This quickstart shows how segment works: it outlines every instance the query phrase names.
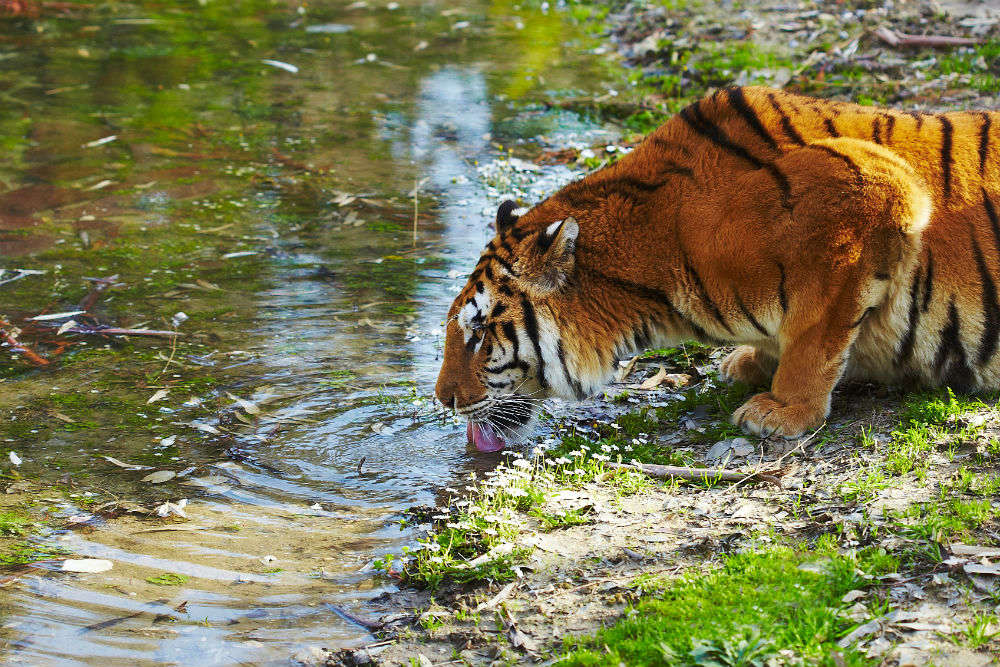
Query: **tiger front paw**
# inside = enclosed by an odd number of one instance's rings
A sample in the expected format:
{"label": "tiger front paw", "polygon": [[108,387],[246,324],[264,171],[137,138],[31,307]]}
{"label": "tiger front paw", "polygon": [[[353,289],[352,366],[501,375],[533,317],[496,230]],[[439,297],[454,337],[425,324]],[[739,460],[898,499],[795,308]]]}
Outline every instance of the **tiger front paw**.
{"label": "tiger front paw", "polygon": [[804,404],[787,405],[780,401],[769,391],[752,397],[736,410],[732,418],[732,422],[747,432],[764,437],[774,434],[788,439],[797,438],[820,426],[826,417],[822,409]]}
{"label": "tiger front paw", "polygon": [[769,384],[774,370],[774,365],[764,358],[756,348],[748,345],[738,347],[723,360],[720,366],[720,372],[723,379],[742,382],[751,386],[765,386]]}

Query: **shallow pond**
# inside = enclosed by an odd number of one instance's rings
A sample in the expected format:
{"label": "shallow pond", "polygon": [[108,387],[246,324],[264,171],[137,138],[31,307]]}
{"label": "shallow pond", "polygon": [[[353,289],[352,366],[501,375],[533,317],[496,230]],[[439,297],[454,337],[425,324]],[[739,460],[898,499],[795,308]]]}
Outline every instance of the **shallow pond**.
{"label": "shallow pond", "polygon": [[[0,591],[5,658],[11,664],[283,664],[303,646],[348,646],[369,639],[364,630],[343,620],[330,605],[351,609],[393,587],[370,571],[373,558],[413,541],[415,529],[399,528],[407,507],[434,504],[438,493],[496,462],[466,449],[463,428],[431,406],[443,314],[491,232],[486,226],[505,193],[535,201],[576,175],[564,167],[537,167],[528,160],[545,148],[606,142],[613,136],[569,113],[546,111],[540,102],[562,95],[607,95],[612,66],[561,12],[499,2],[197,3],[117,4],[58,10],[39,19],[0,23],[0,319],[24,330],[20,338],[51,363],[37,367],[8,347],[0,349],[0,451],[11,491],[27,491],[48,517],[41,544],[115,562],[106,574],[57,573],[59,554],[16,572]],[[100,325],[181,332],[181,337],[102,337],[91,332]],[[81,311],[78,315],[31,321],[38,314]],[[159,508],[166,520],[134,510]],[[6,463],[9,449],[24,462]]]}

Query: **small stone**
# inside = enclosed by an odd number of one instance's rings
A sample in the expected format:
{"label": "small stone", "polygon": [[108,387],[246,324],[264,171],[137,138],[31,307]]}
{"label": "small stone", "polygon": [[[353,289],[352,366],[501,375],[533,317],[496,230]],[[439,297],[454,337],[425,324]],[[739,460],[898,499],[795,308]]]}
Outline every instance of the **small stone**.
{"label": "small stone", "polygon": [[739,457],[751,456],[755,451],[754,445],[746,438],[739,437],[732,440],[730,446],[734,456]]}
{"label": "small stone", "polygon": [[725,465],[732,456],[731,449],[731,440],[723,440],[714,444],[705,455],[706,462],[712,464],[719,462]]}

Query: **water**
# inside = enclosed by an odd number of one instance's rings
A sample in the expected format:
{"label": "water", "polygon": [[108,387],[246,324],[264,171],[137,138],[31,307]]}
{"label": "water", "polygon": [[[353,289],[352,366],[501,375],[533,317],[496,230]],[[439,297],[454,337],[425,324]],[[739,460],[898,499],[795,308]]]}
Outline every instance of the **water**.
{"label": "water", "polygon": [[[330,4],[209,3],[144,10],[125,6],[8,25],[0,37],[0,138],[9,157],[0,168],[0,268],[47,271],[0,287],[0,312],[15,325],[38,313],[74,310],[91,288],[83,277],[118,275],[124,285],[99,296],[91,312],[104,324],[164,329],[178,310],[188,314],[181,343],[135,337],[126,342],[81,335],[60,355],[51,332],[23,335],[55,363],[36,371],[15,355],[0,360],[0,453],[19,452],[27,489],[51,517],[40,542],[115,562],[107,574],[59,574],[57,558],[19,570],[1,593],[5,661],[12,664],[283,664],[301,647],[361,645],[369,635],[337,616],[329,605],[353,609],[393,587],[370,571],[371,560],[413,541],[414,531],[397,525],[410,506],[432,505],[442,487],[462,487],[469,473],[496,462],[465,448],[463,427],[432,411],[429,399],[439,362],[441,319],[490,233],[486,225],[504,192],[539,198],[576,174],[562,167],[536,168],[520,161],[551,141],[592,143],[610,136],[576,117],[531,106],[556,91],[602,95],[610,69],[565,17],[500,2],[404,3],[397,9]],[[184,498],[189,521],[172,523],[131,512],[113,518],[97,510],[114,500],[149,509]],[[179,472],[179,477],[156,486],[140,480],[153,469]],[[101,456],[151,466],[138,472],[117,468]],[[413,242],[414,184],[418,230]],[[167,397],[146,403],[161,388]]]}

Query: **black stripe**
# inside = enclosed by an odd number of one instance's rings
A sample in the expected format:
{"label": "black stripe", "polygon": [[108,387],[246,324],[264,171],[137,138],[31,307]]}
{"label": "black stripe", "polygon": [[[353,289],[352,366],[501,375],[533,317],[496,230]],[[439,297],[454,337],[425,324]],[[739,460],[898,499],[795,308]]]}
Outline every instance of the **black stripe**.
{"label": "black stripe", "polygon": [[565,356],[561,338],[557,345],[557,352],[563,372],[573,391],[577,399],[578,400],[582,400],[586,395],[582,388],[581,384],[577,379],[573,377],[569,370]]}
{"label": "black stripe", "polygon": [[495,367],[484,367],[485,372],[493,374],[496,374],[516,368],[526,372],[530,368],[528,364],[521,360],[513,359],[499,366]]}
{"label": "black stripe", "polygon": [[916,131],[920,131],[922,127],[924,120],[924,114],[920,112],[914,111],[906,111],[903,112],[915,119],[916,123]]}
{"label": "black stripe", "polygon": [[507,272],[516,277],[520,275],[509,263],[500,257],[494,254],[494,258]]}
{"label": "black stripe", "polygon": [[941,330],[940,341],[935,361],[935,369],[940,380],[957,391],[966,391],[973,388],[975,383],[974,376],[971,369],[968,365],[966,353],[961,341],[961,331],[959,315],[953,296],[949,305],[949,317],[947,325]]}
{"label": "black stripe", "polygon": [[924,283],[924,293],[921,311],[927,312],[930,304],[933,290],[934,260],[932,252],[928,249],[928,256],[927,271]]}
{"label": "black stripe", "polygon": [[517,334],[516,328],[512,321],[506,321],[501,324],[502,332],[508,341],[510,341],[512,349],[512,361],[519,361],[519,340]]}
{"label": "black stripe", "polygon": [[942,132],[941,161],[943,176],[943,187],[945,199],[949,199],[951,195],[952,164],[953,160],[952,154],[953,128],[952,124],[946,116],[939,116]]}
{"label": "black stripe", "polygon": [[479,334],[473,333],[470,337],[466,344],[466,349],[470,354],[474,352],[476,345],[480,342],[481,338]]}
{"label": "black stripe", "polygon": [[787,296],[785,290],[785,271],[782,263],[777,264],[779,270],[780,278],[778,289],[779,302],[784,313],[788,311],[788,305]]}
{"label": "black stripe", "polygon": [[982,189],[984,208],[990,222],[994,237],[994,242],[998,253],[1000,253],[1000,221],[996,210],[985,188]]}
{"label": "black stripe", "polygon": [[496,318],[504,312],[506,311],[507,307],[504,303],[497,303],[493,308],[489,316],[491,318]]}
{"label": "black stripe", "polygon": [[860,326],[869,314],[877,309],[877,307],[873,306],[867,308],[858,319],[851,326],[852,329]]}
{"label": "black stripe", "polygon": [[775,94],[771,93],[768,96],[772,106],[779,115],[781,120],[783,131],[793,142],[800,146],[804,146],[806,142],[792,124],[791,119],[780,106],[776,98]]}
{"label": "black stripe", "polygon": [[981,366],[987,363],[992,357],[996,350],[1000,333],[1000,304],[997,297],[995,284],[975,236],[974,228],[970,228],[970,232],[973,252],[979,272],[981,281],[983,316],[984,326],[977,354],[977,363]]}
{"label": "black stripe", "polygon": [[673,303],[668,294],[656,289],[603,273],[597,269],[588,267],[588,275],[597,277],[623,290],[628,291],[666,309],[669,316],[676,318],[684,325],[691,329],[694,338],[700,341],[715,343],[724,342],[710,335],[700,326],[679,310]]}
{"label": "black stripe", "polygon": [[823,151],[830,155],[843,161],[851,172],[858,187],[863,186],[864,180],[863,174],[860,168],[854,160],[830,147],[823,144],[811,144],[807,148]]}
{"label": "black stripe", "polygon": [[875,274],[875,278],[878,280],[888,280],[892,277],[889,273],[885,272],[879,272]]}
{"label": "black stripe", "polygon": [[896,120],[895,116],[887,113],[886,118],[887,125],[886,129],[885,144],[891,144],[893,132]]}
{"label": "black stripe", "polygon": [[983,120],[980,130],[979,153],[979,173],[981,177],[984,176],[989,149],[989,135],[992,121],[991,116],[988,112],[982,112],[981,116]]}
{"label": "black stripe", "polygon": [[776,181],[782,192],[782,203],[785,208],[790,208],[790,201],[791,189],[787,177],[776,167],[772,164],[763,162],[748,152],[746,148],[731,141],[721,129],[705,118],[700,109],[699,104],[695,103],[681,111],[680,116],[692,130],[724,149],[760,169],[766,169]]}
{"label": "black stripe", "polygon": [[836,138],[842,137],[841,135],[835,126],[833,120],[827,117],[824,117],[824,125],[826,130],[831,137]]}
{"label": "black stripe", "polygon": [[697,271],[685,259],[685,269],[689,275],[699,296],[710,313],[720,326],[726,330],[729,334],[733,334],[733,331],[725,320],[719,308],[711,298],[708,293]]}
{"label": "black stripe", "polygon": [[882,145],[881,133],[880,118],[876,116],[872,122],[872,139],[874,143]]}
{"label": "black stripe", "polygon": [[733,107],[751,128],[768,146],[774,150],[778,150],[778,145],[774,138],[767,132],[753,108],[749,105],[742,88],[732,88],[728,90],[728,98]]}
{"label": "black stripe", "polygon": [[509,235],[513,237],[517,241],[521,241],[530,233],[526,230],[515,226],[508,231]]}
{"label": "black stripe", "polygon": [[734,293],[736,303],[741,312],[744,316],[752,325],[756,329],[763,335],[770,337],[770,333],[761,324],[754,316],[745,305],[738,292]]}
{"label": "black stripe", "polygon": [[487,379],[486,385],[490,387],[496,389],[503,389],[513,384],[513,381],[498,382],[494,382]]}
{"label": "black stripe", "polygon": [[534,309],[528,298],[524,295],[521,302],[524,317],[525,331],[531,341],[536,353],[538,361],[538,380],[541,387],[546,389],[549,385],[545,377],[545,362],[542,354],[538,324]]}
{"label": "black stripe", "polygon": [[896,356],[896,364],[899,365],[906,363],[912,355],[914,347],[916,330],[920,315],[919,302],[919,296],[922,268],[918,266],[910,290],[910,304],[908,316],[908,327],[901,341]]}

